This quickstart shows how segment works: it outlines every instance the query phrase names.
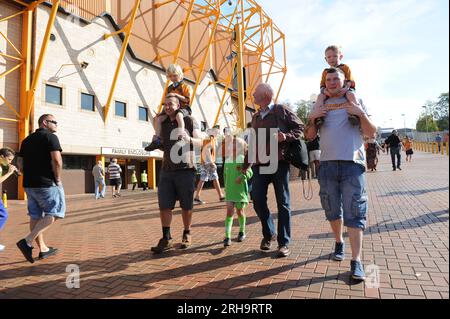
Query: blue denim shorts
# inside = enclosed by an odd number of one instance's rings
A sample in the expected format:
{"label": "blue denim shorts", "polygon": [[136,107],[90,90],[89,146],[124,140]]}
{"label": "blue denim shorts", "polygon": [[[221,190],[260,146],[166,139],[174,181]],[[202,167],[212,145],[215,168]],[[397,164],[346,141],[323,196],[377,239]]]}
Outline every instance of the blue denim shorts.
{"label": "blue denim shorts", "polygon": [[45,216],[52,216],[56,218],[64,218],[66,209],[65,200],[64,190],[62,186],[55,186],[50,187],[46,188],[25,188],[28,200],[28,214],[32,220],[37,220],[42,218]]}
{"label": "blue denim shorts", "polygon": [[365,167],[350,161],[325,161],[320,163],[318,178],[320,187],[320,199],[328,221],[333,221],[344,218],[344,226],[354,228],[365,229],[368,209],[368,202],[366,190],[365,171]]}

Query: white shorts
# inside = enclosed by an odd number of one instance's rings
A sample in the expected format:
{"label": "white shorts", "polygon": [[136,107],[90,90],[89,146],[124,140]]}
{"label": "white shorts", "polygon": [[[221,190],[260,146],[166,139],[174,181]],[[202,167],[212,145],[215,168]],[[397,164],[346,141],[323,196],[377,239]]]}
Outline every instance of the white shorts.
{"label": "white shorts", "polygon": [[320,159],[321,151],[319,150],[313,150],[315,151],[310,151],[309,154],[309,161],[312,162],[316,161],[320,161]]}

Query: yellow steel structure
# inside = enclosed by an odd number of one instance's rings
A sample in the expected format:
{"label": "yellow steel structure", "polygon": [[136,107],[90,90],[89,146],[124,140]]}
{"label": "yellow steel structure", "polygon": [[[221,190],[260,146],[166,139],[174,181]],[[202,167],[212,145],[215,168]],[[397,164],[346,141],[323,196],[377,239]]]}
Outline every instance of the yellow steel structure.
{"label": "yellow steel structure", "polygon": [[[2,32],[1,35],[19,56],[13,56],[5,54],[0,55],[5,58],[17,61],[19,63],[9,70],[1,74],[0,77],[4,77],[14,71],[20,69],[21,74],[20,97],[20,103],[19,112],[2,96],[0,96],[6,106],[12,110],[16,118],[0,118],[0,121],[9,121],[18,123],[19,146],[29,134],[30,124],[30,116],[34,108],[34,98],[38,81],[39,81],[45,57],[51,32],[57,13],[60,4],[60,0],[54,0],[38,59],[32,77],[32,39],[33,11],[46,0],[38,0],[29,4],[22,1],[13,0],[25,8],[23,10],[12,15],[1,19],[0,23],[22,15],[22,45],[21,52]],[[19,199],[26,199],[22,184],[22,178],[20,175],[18,186],[18,195]]]}
{"label": "yellow steel structure", "polygon": [[123,32],[125,35],[123,42],[119,59],[116,68],[115,74],[112,83],[110,91],[107,102],[104,109],[104,122],[106,123],[109,111],[114,94],[121,68],[127,49],[130,37],[132,33],[132,29],[135,21],[137,12],[140,6],[141,0],[136,0],[135,5],[132,12],[131,17],[129,21],[124,28],[118,31],[104,36],[105,40],[112,36]]}
{"label": "yellow steel structure", "polygon": [[[216,81],[224,86],[224,92],[219,105],[214,123],[216,125],[226,100],[227,93],[238,97],[238,128],[246,128],[245,110],[247,105],[254,106],[252,92],[257,84],[263,82],[270,82],[276,90],[275,102],[278,98],[287,72],[286,61],[286,46],[284,33],[278,28],[255,0],[235,0],[231,3],[227,0],[166,0],[154,4],[153,9],[156,10],[165,5],[173,3],[186,8],[186,15],[181,24],[182,27],[176,47],[165,56],[157,56],[154,61],[160,61],[165,57],[172,56],[171,63],[177,63],[182,49],[189,24],[195,21],[204,21],[210,26],[209,37],[199,65],[191,65],[186,68],[195,71],[196,80],[191,101],[192,107],[203,74],[209,70],[205,69],[212,45],[227,40],[233,50],[224,60],[229,60],[227,76]],[[21,74],[20,87],[20,107],[18,112],[1,94],[0,99],[15,116],[11,118],[0,117],[0,121],[18,122],[19,144],[30,134],[30,120],[34,107],[35,92],[39,82],[53,25],[57,15],[61,0],[53,0],[50,14],[36,66],[32,65],[33,14],[35,9],[46,0],[38,0],[28,3],[18,0],[11,1],[23,6],[23,10],[10,16],[0,19],[0,23],[22,15],[22,45],[20,50],[0,31],[0,35],[18,55],[0,53],[0,57],[18,62],[14,67],[0,74],[0,78],[20,69]],[[109,94],[104,110],[104,122],[106,123],[122,65],[139,8],[142,0],[136,0],[128,22],[122,30],[105,35],[105,39],[124,32],[124,40]],[[167,90],[169,82],[167,80],[158,110],[162,110],[162,102]],[[149,159],[149,173],[155,171],[154,159]],[[25,195],[19,180],[19,198],[24,199]],[[281,80],[271,81],[273,76],[282,75]],[[237,76],[237,87],[233,87],[233,80]],[[217,33],[218,28],[224,36],[218,38]],[[154,177],[150,177],[150,184],[154,184]],[[244,81],[244,69],[247,73]]]}
{"label": "yellow steel structure", "polygon": [[[254,105],[251,93],[257,84],[263,81],[270,82],[272,75],[283,74],[276,88],[275,100],[278,99],[287,71],[286,62],[285,36],[267,15],[255,0],[235,0],[231,7],[228,0],[196,0],[192,1],[176,0],[168,0],[154,5],[156,9],[167,4],[176,3],[181,6],[189,5],[186,11],[186,15],[176,48],[168,54],[155,57],[155,61],[161,61],[164,57],[172,56],[172,63],[177,63],[183,43],[187,28],[190,23],[204,19],[211,25],[210,37],[204,50],[202,61],[198,66],[190,66],[184,69],[197,70],[196,81],[191,99],[191,108],[196,98],[196,93],[203,74],[210,47],[214,44],[221,41],[229,41],[234,49],[236,54],[230,60],[229,72],[225,79],[220,79],[212,84],[219,83],[223,85],[227,92],[232,86],[232,82],[236,76],[238,85],[235,89],[238,100],[238,128],[245,128],[245,105]],[[264,74],[255,67],[253,73],[248,71],[245,84],[243,70],[256,65],[269,69]],[[225,96],[217,107],[217,115],[213,124],[216,125],[226,100]],[[220,39],[214,39],[218,27],[228,35]],[[162,103],[170,81],[166,81],[158,112],[162,110]],[[244,63],[245,57],[254,57],[255,61]],[[197,15],[202,15],[201,17],[191,18],[194,8]],[[237,63],[236,75],[233,75]],[[279,61],[278,56],[283,58]]]}

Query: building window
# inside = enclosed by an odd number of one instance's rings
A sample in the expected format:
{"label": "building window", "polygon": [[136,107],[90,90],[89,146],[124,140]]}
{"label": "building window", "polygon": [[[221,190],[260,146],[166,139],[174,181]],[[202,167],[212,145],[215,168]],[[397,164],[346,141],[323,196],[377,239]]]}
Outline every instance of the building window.
{"label": "building window", "polygon": [[204,132],[207,130],[207,123],[205,121],[201,121],[201,131]]}
{"label": "building window", "polygon": [[139,107],[139,119],[140,121],[144,121],[148,122],[148,108],[144,107]]}
{"label": "building window", "polygon": [[71,155],[64,155],[62,156],[63,160],[63,169],[68,170],[80,170],[91,171],[95,164],[95,157],[93,156]]}
{"label": "building window", "polygon": [[62,88],[46,84],[45,100],[46,102],[47,103],[59,105],[62,105]]}
{"label": "building window", "polygon": [[126,117],[126,103],[116,101],[115,104],[115,115],[119,117]]}
{"label": "building window", "polygon": [[81,93],[81,109],[85,110],[94,111],[95,111],[95,109],[94,96],[89,94]]}

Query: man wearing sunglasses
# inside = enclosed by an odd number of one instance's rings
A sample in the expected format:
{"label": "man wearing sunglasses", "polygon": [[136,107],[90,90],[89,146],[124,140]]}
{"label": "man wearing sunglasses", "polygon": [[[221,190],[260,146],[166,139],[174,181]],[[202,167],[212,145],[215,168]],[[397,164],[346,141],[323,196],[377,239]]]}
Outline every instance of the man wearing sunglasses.
{"label": "man wearing sunglasses", "polygon": [[23,172],[23,186],[27,195],[28,201],[28,214],[30,217],[30,227],[31,233],[16,244],[24,256],[30,263],[34,263],[32,251],[34,249],[32,245],[35,240],[39,250],[39,259],[44,259],[56,254],[58,249],[46,245],[43,235],[57,219],[61,219],[65,217],[65,197],[61,179],[62,171],[62,158],[61,154],[62,150],[58,138],[54,133],[57,131],[58,123],[53,115],[49,114],[44,114],[38,119],[39,128],[22,142],[18,158],[18,166],[20,171]]}

